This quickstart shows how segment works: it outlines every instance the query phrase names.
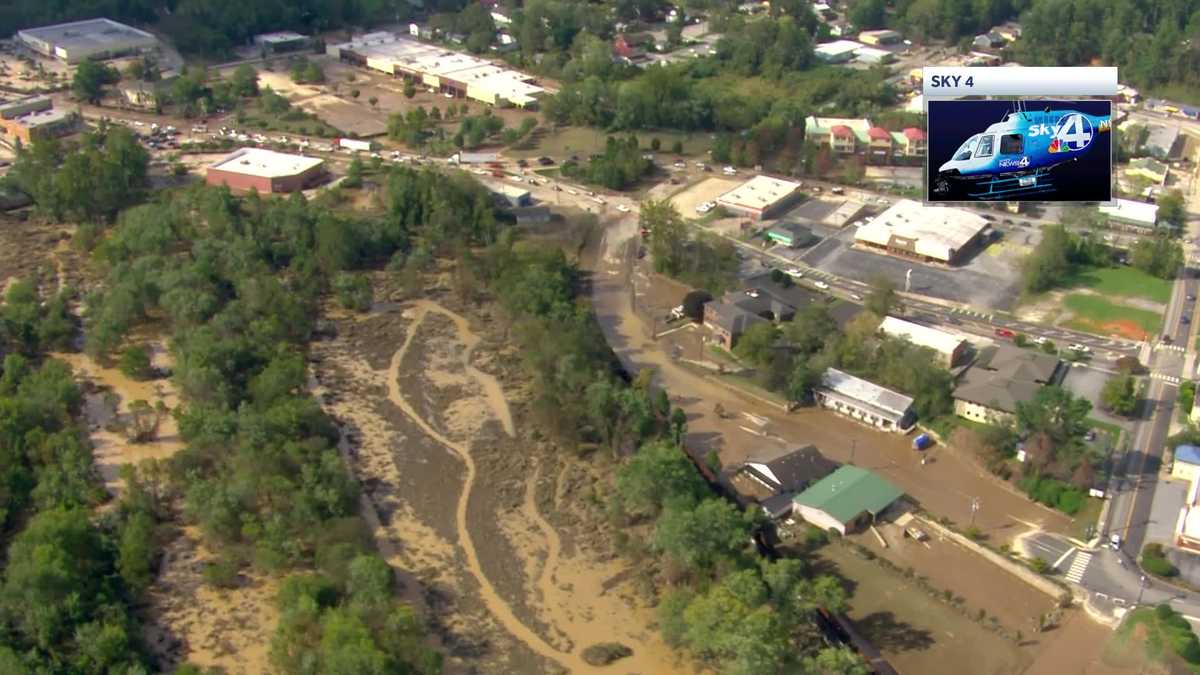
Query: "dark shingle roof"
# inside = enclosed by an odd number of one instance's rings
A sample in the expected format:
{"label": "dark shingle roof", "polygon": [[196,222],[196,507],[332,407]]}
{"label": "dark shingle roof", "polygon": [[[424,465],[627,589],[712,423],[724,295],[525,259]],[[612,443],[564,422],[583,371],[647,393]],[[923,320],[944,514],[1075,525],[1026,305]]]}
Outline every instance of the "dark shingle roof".
{"label": "dark shingle roof", "polygon": [[1060,365],[1059,359],[1051,355],[1008,347],[994,347],[982,349],[976,361],[964,374],[960,383],[954,392],[954,398],[1012,413],[1016,413],[1018,404],[1033,399],[1041,387],[1053,381]]}

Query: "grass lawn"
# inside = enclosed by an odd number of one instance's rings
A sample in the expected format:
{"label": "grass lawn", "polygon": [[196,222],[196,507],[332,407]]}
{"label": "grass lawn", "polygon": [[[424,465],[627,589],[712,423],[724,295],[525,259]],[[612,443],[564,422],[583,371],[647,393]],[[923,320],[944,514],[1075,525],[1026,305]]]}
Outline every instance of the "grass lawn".
{"label": "grass lawn", "polygon": [[1157,334],[1162,324],[1162,315],[1157,312],[1133,308],[1115,303],[1098,296],[1081,294],[1069,294],[1064,300],[1064,307],[1075,315],[1066,327],[1104,334],[1114,333],[1130,339],[1142,339],[1150,335]]}
{"label": "grass lawn", "polygon": [[1196,640],[1188,623],[1177,614],[1165,621],[1159,617],[1154,607],[1146,607],[1135,610],[1127,616],[1103,651],[1103,660],[1110,664],[1127,667],[1141,666],[1148,660],[1166,665],[1169,672],[1200,672],[1200,667],[1181,658],[1178,653],[1180,647]]}
{"label": "grass lawn", "polygon": [[1023,672],[1030,658],[1014,643],[965,618],[942,602],[931,597],[909,580],[875,562],[861,559],[844,546],[828,545],[822,548],[814,565],[820,573],[831,573],[846,580],[852,590],[848,594],[848,616],[856,628],[879,649],[883,656],[901,673],[969,673],[988,675]]}
{"label": "grass lawn", "polygon": [[239,126],[245,126],[252,129],[268,131],[277,131],[308,136],[309,135],[325,138],[332,138],[342,135],[340,131],[315,116],[295,106],[280,114],[274,114],[266,111],[260,104],[256,103],[244,113],[244,121],[239,121]]}
{"label": "grass lawn", "polygon": [[1074,516],[1071,525],[1070,535],[1078,540],[1087,541],[1089,536],[1088,527],[1096,527],[1100,512],[1103,507],[1104,500],[1091,497],[1084,499],[1081,509]]}
{"label": "grass lawn", "polygon": [[[585,159],[590,155],[603,152],[609,135],[626,139],[627,133],[606,134],[603,130],[589,127],[563,127],[556,131],[547,129],[544,134],[537,134],[528,142],[519,143],[519,147],[508,150],[504,154],[515,157],[534,157],[545,155],[560,157],[576,154]],[[682,141],[685,156],[706,156],[712,142],[707,133],[696,133],[690,134],[673,131],[641,131],[636,134],[643,149],[651,153],[651,140],[657,138],[660,142],[659,154],[670,155],[672,146],[676,140]]]}
{"label": "grass lawn", "polygon": [[1088,418],[1086,421],[1089,426],[1098,431],[1108,433],[1114,446],[1117,444],[1123,431],[1121,427],[1112,423],[1103,421],[1093,418]]}
{"label": "grass lawn", "polygon": [[1158,278],[1130,266],[1120,266],[1108,268],[1088,268],[1083,270],[1073,279],[1074,285],[1090,289],[1107,296],[1120,296],[1141,298],[1165,305],[1169,302],[1172,286],[1170,281]]}

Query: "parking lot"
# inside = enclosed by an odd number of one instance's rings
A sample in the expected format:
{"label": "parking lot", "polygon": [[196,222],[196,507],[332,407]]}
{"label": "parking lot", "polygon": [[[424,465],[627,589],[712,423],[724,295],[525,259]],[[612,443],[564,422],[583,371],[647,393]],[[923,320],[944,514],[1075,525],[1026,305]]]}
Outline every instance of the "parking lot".
{"label": "parking lot", "polygon": [[981,308],[1000,310],[1011,309],[1019,294],[1019,273],[1005,258],[990,255],[985,251],[975,256],[962,267],[952,268],[933,266],[869,251],[853,248],[855,228],[848,227],[800,254],[799,259],[813,267],[866,283],[880,276],[888,278],[900,289],[904,289],[906,274],[912,269],[911,291]]}
{"label": "parking lot", "polygon": [[701,214],[695,209],[706,202],[714,201],[721,195],[735,188],[742,183],[743,179],[731,178],[708,177],[695,184],[690,186],[673,196],[670,201],[684,218],[698,218]]}

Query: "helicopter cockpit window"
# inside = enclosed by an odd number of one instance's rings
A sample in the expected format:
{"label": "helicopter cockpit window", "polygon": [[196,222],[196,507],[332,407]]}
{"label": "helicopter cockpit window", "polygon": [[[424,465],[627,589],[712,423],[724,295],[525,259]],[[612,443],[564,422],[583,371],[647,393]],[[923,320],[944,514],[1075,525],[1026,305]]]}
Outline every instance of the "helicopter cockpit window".
{"label": "helicopter cockpit window", "polygon": [[1021,154],[1023,151],[1023,136],[1020,134],[1007,134],[1002,136],[1001,135],[1000,154]]}
{"label": "helicopter cockpit window", "polygon": [[970,160],[971,156],[979,137],[975,136],[970,138],[960,146],[953,159],[956,161]]}
{"label": "helicopter cockpit window", "polygon": [[979,142],[978,147],[974,155],[975,158],[990,157],[994,154],[994,144],[995,136],[988,135],[982,137]]}

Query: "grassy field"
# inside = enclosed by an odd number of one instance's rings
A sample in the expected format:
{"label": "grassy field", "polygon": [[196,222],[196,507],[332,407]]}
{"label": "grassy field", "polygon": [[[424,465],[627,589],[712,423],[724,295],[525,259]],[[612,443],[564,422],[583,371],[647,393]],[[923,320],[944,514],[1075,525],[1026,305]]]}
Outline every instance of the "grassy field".
{"label": "grassy field", "polygon": [[1172,285],[1169,281],[1152,276],[1140,270],[1127,266],[1108,268],[1088,268],[1076,276],[1076,286],[1087,288],[1107,296],[1137,297],[1163,304],[1169,303]]}
{"label": "grassy field", "polygon": [[[544,155],[559,157],[575,154],[585,158],[591,154],[603,152],[608,135],[602,130],[585,127],[566,127],[553,131],[548,129],[543,133],[536,133],[532,140],[504,153],[514,157],[534,157]],[[682,142],[685,156],[706,156],[711,144],[710,135],[703,133],[689,134],[671,131],[643,131],[636,134],[642,147],[649,153],[652,139],[657,138],[660,142],[660,153],[669,155],[673,144],[677,139]],[[628,134],[613,134],[623,138]]]}
{"label": "grassy field", "polygon": [[815,565],[821,573],[829,572],[846,579],[851,588],[848,615],[858,630],[877,647],[886,659],[901,673],[971,673],[975,675],[1005,675],[1022,672],[1031,658],[1014,643],[969,620],[942,602],[931,597],[904,577],[873,562],[861,559],[844,546],[831,545],[823,548]]}
{"label": "grassy field", "polygon": [[1157,614],[1154,607],[1145,607],[1133,611],[1122,623],[1104,649],[1103,656],[1107,663],[1123,666],[1143,665],[1148,661],[1166,666],[1169,672],[1200,672],[1200,667],[1183,660],[1177,653],[1177,648],[1187,642],[1196,640],[1188,623],[1177,615],[1171,621],[1163,621]]}
{"label": "grassy field", "polygon": [[1142,339],[1158,332],[1162,324],[1162,315],[1157,312],[1133,308],[1115,303],[1098,296],[1082,294],[1069,294],[1064,300],[1064,307],[1075,315],[1066,327],[1104,334],[1114,333],[1132,339]]}
{"label": "grassy field", "polygon": [[1097,523],[1100,512],[1103,506],[1104,500],[1091,497],[1084,499],[1082,508],[1074,515],[1071,525],[1070,535],[1082,541],[1086,541],[1089,536],[1089,527],[1093,528]]}

